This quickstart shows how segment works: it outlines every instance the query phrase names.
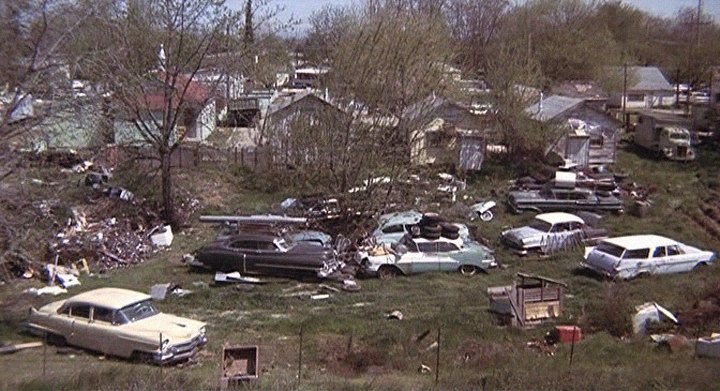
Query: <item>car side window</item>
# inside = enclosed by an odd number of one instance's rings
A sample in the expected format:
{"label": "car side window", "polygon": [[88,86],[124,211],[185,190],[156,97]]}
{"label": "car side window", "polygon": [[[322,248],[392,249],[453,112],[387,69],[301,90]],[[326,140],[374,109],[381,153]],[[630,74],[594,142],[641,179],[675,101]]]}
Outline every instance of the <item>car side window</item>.
{"label": "car side window", "polygon": [[458,251],[458,247],[455,244],[447,242],[439,242],[441,243],[437,243],[437,251],[440,252],[447,252]]}
{"label": "car side window", "polygon": [[630,250],[626,250],[623,256],[624,259],[647,259],[649,254],[649,250],[650,249],[646,248],[644,249]]}
{"label": "car side window", "polygon": [[424,242],[426,243],[420,243],[418,244],[418,248],[419,252],[427,253],[436,252],[436,243],[428,242]]}
{"label": "car side window", "polygon": [[258,242],[257,244],[257,248],[258,250],[271,251],[277,251],[279,250],[275,244],[271,242]]}
{"label": "car side window", "polygon": [[404,229],[403,225],[398,224],[394,224],[386,227],[382,229],[382,232],[387,234],[390,233],[400,233],[405,232]]}
{"label": "car side window", "polygon": [[74,317],[77,317],[86,319],[90,319],[90,308],[92,308],[88,305],[75,305],[70,308],[70,315]]}
{"label": "car side window", "polygon": [[257,245],[256,242],[252,241],[244,240],[238,240],[231,243],[230,247],[238,249],[253,249],[251,250],[257,249]]}
{"label": "car side window", "polygon": [[664,257],[666,256],[666,249],[663,245],[663,247],[658,247],[654,250],[653,254],[653,258]]}
{"label": "car side window", "polygon": [[567,223],[557,223],[559,224],[555,224],[552,229],[551,232],[564,232],[569,230],[569,224]]}
{"label": "car side window", "polygon": [[667,247],[667,255],[671,256],[674,255],[678,255],[682,254],[682,252],[679,247],[680,246],[674,245],[672,245]]}
{"label": "car side window", "polygon": [[94,307],[93,314],[93,320],[98,321],[106,322],[108,323],[112,323],[113,317],[113,311],[110,309],[105,308],[101,307]]}

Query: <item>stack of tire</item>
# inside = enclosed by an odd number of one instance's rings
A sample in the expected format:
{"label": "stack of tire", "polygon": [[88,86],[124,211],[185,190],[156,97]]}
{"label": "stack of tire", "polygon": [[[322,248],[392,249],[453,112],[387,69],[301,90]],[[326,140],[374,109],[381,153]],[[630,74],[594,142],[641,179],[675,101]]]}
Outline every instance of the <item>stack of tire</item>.
{"label": "stack of tire", "polygon": [[429,240],[438,240],[441,236],[453,240],[459,238],[459,229],[456,225],[442,221],[442,218],[436,213],[425,213],[418,224],[420,231],[420,236]]}

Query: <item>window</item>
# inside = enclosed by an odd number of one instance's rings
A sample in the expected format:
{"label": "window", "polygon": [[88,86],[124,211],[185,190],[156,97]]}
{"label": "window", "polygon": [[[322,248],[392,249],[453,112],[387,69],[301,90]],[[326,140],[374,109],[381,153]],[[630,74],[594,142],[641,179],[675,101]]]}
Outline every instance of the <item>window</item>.
{"label": "window", "polygon": [[581,192],[571,192],[573,193],[569,193],[569,195],[568,199],[573,200],[584,200],[588,198],[587,193]]}
{"label": "window", "polygon": [[664,247],[657,247],[653,253],[653,258],[661,257],[665,257],[666,255],[666,248]]}
{"label": "window", "polygon": [[425,145],[430,148],[441,147],[442,143],[443,137],[441,133],[436,131],[430,131],[426,133],[427,144]]}
{"label": "window", "polygon": [[648,258],[649,253],[649,249],[645,248],[646,249],[627,250],[624,255],[622,259],[644,259]]}
{"label": "window", "polygon": [[597,251],[601,252],[617,257],[621,257],[625,249],[621,247],[610,243],[605,242],[601,242],[596,248]]}
{"label": "window", "polygon": [[447,252],[458,251],[458,247],[455,244],[447,242],[440,242],[438,243],[437,244],[437,251],[440,252]]}
{"label": "window", "polygon": [[267,251],[277,251],[278,249],[273,242],[257,242],[256,245],[257,245],[257,249]]}
{"label": "window", "polygon": [[645,95],[643,94],[628,94],[627,99],[628,101],[633,102],[643,102],[645,99]]}
{"label": "window", "polygon": [[75,305],[70,308],[70,315],[76,317],[84,318],[86,319],[90,319],[90,306],[88,305]]}
{"label": "window", "polygon": [[590,147],[602,148],[604,144],[604,139],[601,135],[601,137],[591,137],[590,140]]}
{"label": "window", "polygon": [[109,309],[101,307],[94,307],[93,314],[93,320],[111,323],[113,322],[113,311]]}
{"label": "window", "polygon": [[242,240],[237,240],[239,241],[232,242],[230,246],[230,247],[238,249],[251,249],[253,250],[258,248],[257,243],[254,241]]}
{"label": "window", "polygon": [[399,224],[394,224],[396,225],[391,225],[386,227],[382,229],[382,232],[387,234],[390,233],[400,233],[405,232],[403,226]]}
{"label": "window", "polygon": [[126,319],[131,322],[147,318],[156,314],[160,312],[155,307],[151,301],[151,300],[146,300],[125,307],[119,310],[119,311],[123,316]]}
{"label": "window", "polygon": [[419,243],[418,245],[418,249],[420,252],[427,253],[436,252],[437,250],[436,249],[437,247],[435,243],[426,242],[424,243]]}
{"label": "window", "polygon": [[551,227],[552,228],[551,224],[545,221],[537,219],[534,219],[529,225],[530,227],[538,230],[542,232],[550,232]]}
{"label": "window", "polygon": [[672,245],[667,247],[667,255],[671,256],[675,255],[679,255],[683,253],[680,249],[678,245]]}
{"label": "window", "polygon": [[569,229],[568,223],[558,223],[554,225],[551,231],[555,233],[568,231]]}

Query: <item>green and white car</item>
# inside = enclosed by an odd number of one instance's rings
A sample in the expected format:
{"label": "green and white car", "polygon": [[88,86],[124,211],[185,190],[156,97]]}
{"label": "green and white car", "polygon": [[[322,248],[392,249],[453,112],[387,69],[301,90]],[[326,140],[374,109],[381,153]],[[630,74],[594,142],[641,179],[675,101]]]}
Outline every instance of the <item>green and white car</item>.
{"label": "green and white car", "polygon": [[409,235],[405,235],[401,240],[392,245],[384,245],[365,251],[358,252],[358,260],[361,266],[361,272],[368,276],[376,276],[382,279],[388,279],[398,275],[408,275],[429,272],[459,272],[465,275],[473,275],[478,272],[497,266],[492,250],[470,239],[450,239],[443,237],[434,240],[423,238],[413,238]]}

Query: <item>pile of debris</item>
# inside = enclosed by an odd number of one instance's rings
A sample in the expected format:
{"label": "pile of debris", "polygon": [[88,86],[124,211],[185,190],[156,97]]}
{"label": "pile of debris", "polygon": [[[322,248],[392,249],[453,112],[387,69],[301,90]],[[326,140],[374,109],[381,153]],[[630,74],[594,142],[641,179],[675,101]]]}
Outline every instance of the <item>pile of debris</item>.
{"label": "pile of debris", "polygon": [[[133,207],[131,212],[123,209],[130,209],[117,199],[106,198],[98,200],[96,204],[83,207],[76,207],[71,209],[71,214],[62,230],[55,235],[54,239],[49,242],[49,253],[57,255],[60,264],[69,264],[85,258],[92,266],[93,270],[100,272],[141,263],[146,255],[152,251],[153,247],[150,238],[147,234],[148,230],[160,222],[156,215],[142,208]],[[107,211],[114,211],[114,217],[107,216]]]}

